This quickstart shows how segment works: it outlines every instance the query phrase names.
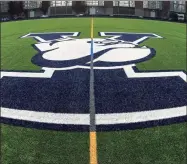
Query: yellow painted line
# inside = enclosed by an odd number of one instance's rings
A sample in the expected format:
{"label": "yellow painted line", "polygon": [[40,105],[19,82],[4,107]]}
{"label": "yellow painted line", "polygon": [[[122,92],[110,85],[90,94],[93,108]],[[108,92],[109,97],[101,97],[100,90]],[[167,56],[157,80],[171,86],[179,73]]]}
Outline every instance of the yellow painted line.
{"label": "yellow painted line", "polygon": [[90,132],[90,164],[98,164],[97,157],[97,143],[96,132]]}
{"label": "yellow painted line", "polygon": [[93,18],[91,18],[91,39],[93,39],[93,34],[94,34],[93,30],[95,29],[93,29],[94,23],[93,22]]}

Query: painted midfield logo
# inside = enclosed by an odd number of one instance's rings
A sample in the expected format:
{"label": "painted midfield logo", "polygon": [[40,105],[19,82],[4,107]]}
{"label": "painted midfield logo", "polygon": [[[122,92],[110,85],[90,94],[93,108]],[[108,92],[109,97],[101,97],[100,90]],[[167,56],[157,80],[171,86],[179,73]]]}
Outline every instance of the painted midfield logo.
{"label": "painted midfield logo", "polygon": [[13,71],[1,71],[2,98],[1,121],[5,123],[38,128],[44,128],[60,130],[83,131],[88,131],[90,123],[89,110],[89,101],[90,69],[91,55],[93,55],[94,83],[96,118],[97,131],[127,129],[133,129],[161,125],[179,122],[184,122],[186,119],[187,91],[187,77],[185,71],[141,71],[137,69],[136,64],[151,59],[156,55],[156,51],[152,48],[139,45],[149,38],[158,39],[162,39],[162,37],[155,34],[145,33],[104,32],[99,33],[103,38],[95,38],[93,46],[93,54],[91,54],[91,41],[89,38],[81,39],[75,38],[81,33],[75,32],[59,32],[55,33],[31,33],[21,37],[24,38],[34,38],[39,42],[33,46],[39,52],[30,60],[35,64],[41,67],[41,71],[35,72],[21,71],[17,72]]}

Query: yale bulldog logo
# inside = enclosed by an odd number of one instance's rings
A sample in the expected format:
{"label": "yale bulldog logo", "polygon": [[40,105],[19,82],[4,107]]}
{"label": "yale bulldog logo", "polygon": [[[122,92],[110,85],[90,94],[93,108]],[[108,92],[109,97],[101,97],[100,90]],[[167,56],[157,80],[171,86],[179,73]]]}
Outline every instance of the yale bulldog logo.
{"label": "yale bulldog logo", "polygon": [[21,37],[22,39],[27,38],[34,38],[38,42],[33,46],[39,52],[30,60],[35,64],[41,67],[41,70],[37,72],[26,71],[1,71],[1,83],[2,87],[1,98],[1,122],[11,124],[37,128],[44,128],[60,130],[83,131],[89,130],[90,122],[90,95],[89,91],[90,81],[90,72],[91,54],[93,58],[94,79],[95,113],[95,120],[97,131],[127,129],[131,129],[161,125],[186,121],[187,89],[187,77],[185,71],[142,71],[137,69],[136,64],[151,59],[156,55],[156,51],[152,48],[145,46],[140,46],[141,43],[148,39],[162,39],[162,37],[155,34],[144,33],[100,32],[100,36],[104,38],[95,38],[92,43],[90,39],[81,39],[75,38],[81,33],[75,32],[58,32],[56,33],[31,33]]}

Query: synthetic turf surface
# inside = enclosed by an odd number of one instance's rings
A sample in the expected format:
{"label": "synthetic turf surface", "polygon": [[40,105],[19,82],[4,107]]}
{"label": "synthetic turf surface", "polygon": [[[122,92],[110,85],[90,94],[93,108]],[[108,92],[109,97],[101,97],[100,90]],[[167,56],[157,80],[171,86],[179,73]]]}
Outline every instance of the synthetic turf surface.
{"label": "synthetic turf surface", "polygon": [[[186,123],[172,125],[129,131],[107,132],[97,132],[98,152],[98,159],[99,163],[124,164],[185,164],[186,160]],[[58,132],[52,131],[31,129],[6,125],[2,125],[1,144],[2,164],[62,164],[89,164],[89,133],[71,132]],[[94,18],[94,37],[99,37],[97,32],[130,32],[155,33],[165,38],[163,39],[150,39],[142,44],[155,48],[157,52],[156,57],[143,63],[138,64],[138,68],[142,70],[186,70],[186,28],[185,24],[173,23],[166,22],[130,19]],[[31,58],[36,52],[30,44],[37,43],[31,38],[20,39],[21,36],[31,32],[81,32],[80,38],[90,38],[90,18],[64,18],[62,19],[55,19],[35,20],[1,23],[1,69],[10,70],[39,70],[40,68],[30,62]]]}

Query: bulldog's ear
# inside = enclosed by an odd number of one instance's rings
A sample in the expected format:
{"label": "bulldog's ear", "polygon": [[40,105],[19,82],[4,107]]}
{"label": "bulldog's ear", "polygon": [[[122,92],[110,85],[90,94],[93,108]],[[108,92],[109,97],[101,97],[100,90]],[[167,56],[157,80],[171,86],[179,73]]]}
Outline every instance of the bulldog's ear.
{"label": "bulldog's ear", "polygon": [[52,33],[30,33],[21,37],[22,38],[26,38],[31,37],[35,39],[40,42],[48,42],[61,39],[62,38],[66,36],[66,37],[70,36],[68,37],[75,37],[81,34],[79,33],[81,32],[54,32]]}
{"label": "bulldog's ear", "polygon": [[162,37],[156,34],[152,33],[134,33],[118,32],[100,32],[99,35],[101,36],[110,37],[110,39],[113,39],[126,41],[130,42],[134,44],[139,44],[150,38],[162,38]]}

